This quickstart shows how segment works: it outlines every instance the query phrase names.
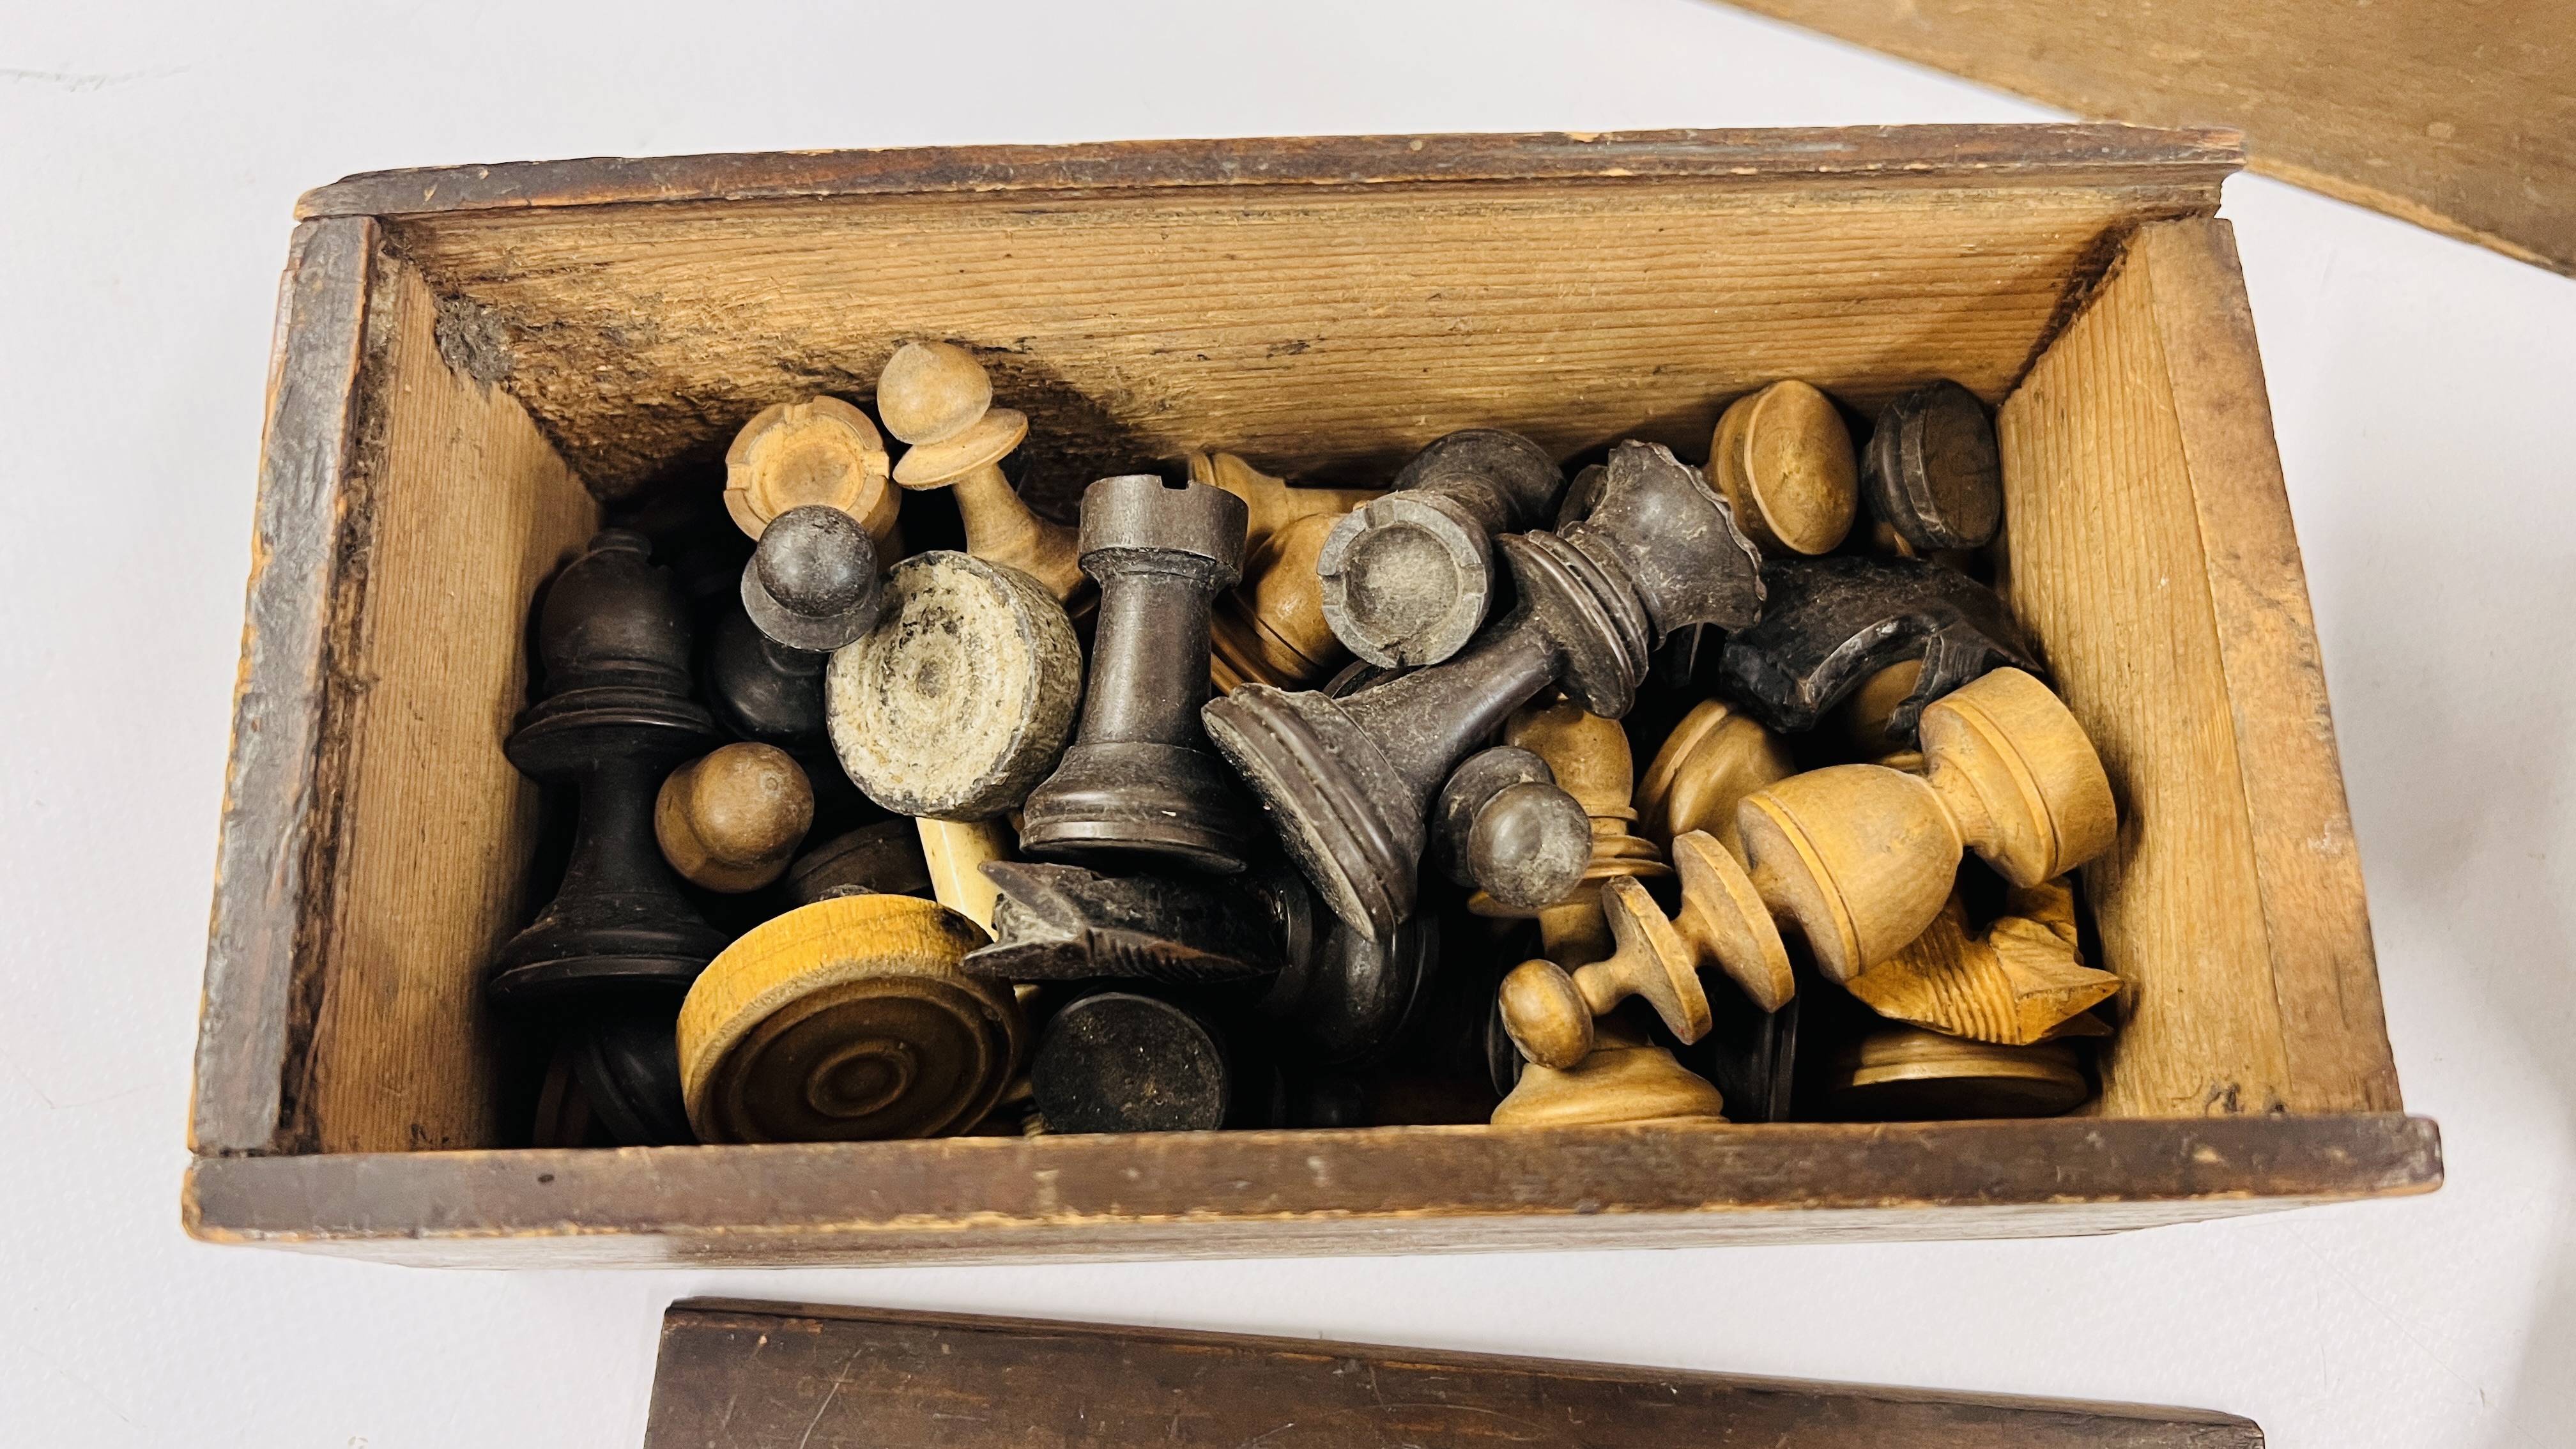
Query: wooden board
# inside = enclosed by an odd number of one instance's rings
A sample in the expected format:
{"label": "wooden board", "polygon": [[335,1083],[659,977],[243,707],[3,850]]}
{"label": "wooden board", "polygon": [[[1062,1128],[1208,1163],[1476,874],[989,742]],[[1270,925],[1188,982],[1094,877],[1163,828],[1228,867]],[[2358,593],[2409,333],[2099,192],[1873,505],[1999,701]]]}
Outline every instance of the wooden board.
{"label": "wooden board", "polygon": [[2381,1012],[2362,886],[2312,623],[2230,229],[2221,221],[2182,221],[2144,229],[2083,312],[2003,408],[1999,428],[2008,488],[2009,597],[2048,659],[2059,689],[2095,744],[2120,796],[2121,830],[2111,853],[2085,871],[2086,893],[2101,926],[2103,965],[2123,976],[2121,1032],[2105,1046],[2099,1111],[2107,1115],[2396,1110],[2399,1096]]}
{"label": "wooden board", "polygon": [[1229,1334],[823,1306],[703,1300],[676,1302],[664,1315],[645,1449],[1040,1449],[1044,1446],[1177,1444],[1262,1446],[1266,1449],[1485,1449],[1498,1443],[1568,1449],[1666,1449],[1731,1444],[1796,1449],[2253,1449],[2264,1441],[2253,1421],[2202,1411],[1767,1379],[1676,1370]]}
{"label": "wooden board", "polygon": [[2576,276],[2576,8],[2554,0],[2278,0],[2252,5],[2217,0],[2072,6],[2039,0],[1733,0],[1734,4],[2084,115],[2157,126],[2226,125],[2244,130],[2251,168],[2564,273]]}
{"label": "wooden board", "polygon": [[451,1266],[525,1266],[579,1263],[907,1264],[1484,1251],[2089,1234],[2351,1198],[2429,1192],[2442,1177],[2438,1133],[2430,1122],[2393,1116],[2237,1117],[2177,1121],[2091,1120],[1909,1124],[1609,1127],[1517,1130],[1457,1127],[998,1138],[748,1147],[318,1155],[198,1160],[184,1198],[185,1225],[198,1238]]}

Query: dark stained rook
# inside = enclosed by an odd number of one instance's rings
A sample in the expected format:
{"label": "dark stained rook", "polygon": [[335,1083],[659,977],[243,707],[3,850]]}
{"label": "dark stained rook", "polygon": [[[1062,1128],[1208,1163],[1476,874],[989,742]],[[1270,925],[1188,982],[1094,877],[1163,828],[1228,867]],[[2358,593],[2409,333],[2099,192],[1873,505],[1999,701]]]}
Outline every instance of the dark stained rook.
{"label": "dark stained rook", "polygon": [[1881,412],[1862,460],[1862,491],[1874,513],[1917,551],[1982,547],[1993,538],[2003,520],[2003,494],[1999,455],[1993,427],[1981,402],[1965,386],[1945,380],[1923,386],[1894,399]]}
{"label": "dark stained rook", "polygon": [[1427,446],[1400,471],[1387,495],[1360,506],[1333,528],[1317,560],[1325,616],[1337,637],[1359,657],[1381,666],[1433,664],[1457,654],[1483,624],[1495,584],[1491,541],[1504,534],[1542,526],[1554,516],[1565,481],[1554,460],[1536,444],[1512,432],[1480,428],[1450,433]]}

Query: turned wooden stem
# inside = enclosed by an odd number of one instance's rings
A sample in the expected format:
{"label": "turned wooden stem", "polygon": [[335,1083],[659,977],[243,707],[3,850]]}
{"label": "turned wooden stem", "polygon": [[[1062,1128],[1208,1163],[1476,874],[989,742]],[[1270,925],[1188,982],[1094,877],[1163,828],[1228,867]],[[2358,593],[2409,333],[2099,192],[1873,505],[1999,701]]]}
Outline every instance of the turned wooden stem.
{"label": "turned wooden stem", "polygon": [[969,554],[1031,574],[1061,601],[1070,601],[1085,591],[1089,582],[1080,569],[1078,540],[1072,530],[1039,518],[1012,487],[997,464],[983,464],[957,477],[950,485],[956,497]]}
{"label": "turned wooden stem", "polygon": [[988,938],[992,932],[994,907],[1001,891],[979,868],[986,862],[1015,859],[1016,840],[1005,820],[963,821],[922,818],[915,820],[936,901],[981,926]]}

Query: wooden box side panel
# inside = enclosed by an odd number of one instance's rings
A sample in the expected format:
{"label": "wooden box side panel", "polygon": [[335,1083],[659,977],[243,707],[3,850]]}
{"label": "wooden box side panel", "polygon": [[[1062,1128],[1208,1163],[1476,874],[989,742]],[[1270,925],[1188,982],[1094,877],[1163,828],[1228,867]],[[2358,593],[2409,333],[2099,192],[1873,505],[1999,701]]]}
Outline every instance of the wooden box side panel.
{"label": "wooden box side panel", "polygon": [[2102,1055],[2104,1116],[2395,1110],[2399,1100],[2381,1015],[2367,915],[2304,585],[2231,235],[2224,222],[2193,219],[2148,228],[2003,408],[1999,428],[2008,479],[2009,594],[2110,771],[2123,816],[2117,844],[2085,873],[2109,968],[2123,976],[2124,1027]]}
{"label": "wooden box side panel", "polygon": [[450,366],[441,353],[439,306],[416,269],[389,257],[377,265],[343,545],[344,644],[334,664],[332,708],[322,742],[329,869],[309,899],[314,996],[309,1046],[289,1068],[281,1147],[332,1153],[476,1147],[500,1140],[494,1101],[500,1055],[479,989],[483,967],[524,917],[524,879],[537,825],[538,789],[506,761],[500,746],[527,694],[526,617],[543,579],[598,526],[598,506],[513,397]]}

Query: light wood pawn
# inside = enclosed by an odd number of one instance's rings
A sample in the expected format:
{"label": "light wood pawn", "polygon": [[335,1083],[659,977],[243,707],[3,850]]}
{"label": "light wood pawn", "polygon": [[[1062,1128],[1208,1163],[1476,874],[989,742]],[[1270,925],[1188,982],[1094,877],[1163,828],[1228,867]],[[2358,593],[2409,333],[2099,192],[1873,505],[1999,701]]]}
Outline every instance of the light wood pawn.
{"label": "light wood pawn", "polygon": [[2060,879],[2010,893],[2006,913],[1980,934],[1970,935],[1965,904],[1955,891],[1931,926],[1896,956],[1867,970],[1847,985],[1852,994],[1883,1016],[1960,1037],[2007,1046],[2029,1045],[2062,1035],[2099,1034],[2104,1028],[2085,1012],[2118,992],[2118,976],[2085,966],[2079,953],[2072,889]]}
{"label": "light wood pawn", "polygon": [[1014,490],[997,465],[1027,437],[1027,416],[1015,410],[994,408],[989,374],[967,349],[945,342],[911,342],[898,349],[880,376],[876,401],[887,430],[911,446],[893,468],[893,479],[904,489],[952,488],[972,555],[1031,574],[1063,604],[1088,594],[1091,583],[1078,567],[1078,543],[1073,529],[1038,518]]}
{"label": "light wood pawn", "polygon": [[1491,1115],[1492,1126],[1510,1128],[1621,1124],[1647,1122],[1723,1123],[1724,1098],[1714,1086],[1680,1066],[1673,1056],[1615,1013],[1596,1023],[1594,1048],[1571,1069],[1561,1070],[1534,1063],[1525,1066],[1516,1086]]}
{"label": "light wood pawn", "polygon": [[1668,735],[1641,778],[1635,796],[1640,834],[1668,849],[1676,836],[1705,830],[1740,860],[1743,854],[1736,814],[1742,798],[1797,772],[1790,753],[1778,736],[1722,699],[1708,699],[1695,706]]}
{"label": "light wood pawn", "polygon": [[861,522],[884,559],[901,555],[899,528],[900,494],[889,482],[888,453],[878,429],[861,410],[837,398],[820,396],[802,401],[774,404],[757,414],[740,430],[727,452],[724,500],[729,515],[745,534],[757,541],[773,518],[801,505],[823,505],[836,508]]}
{"label": "light wood pawn", "polygon": [[1849,432],[1831,400],[1809,383],[1784,379],[1736,401],[1720,416],[1705,476],[1730,505],[1738,525],[1769,556],[1823,555],[1839,545],[1849,530],[1858,508],[1859,465]]}
{"label": "light wood pawn", "polygon": [[748,892],[770,884],[786,871],[814,816],[814,797],[809,780],[791,756],[767,743],[735,742],[674,770],[656,795],[655,834],[665,859],[680,876],[707,889],[730,893]]}

